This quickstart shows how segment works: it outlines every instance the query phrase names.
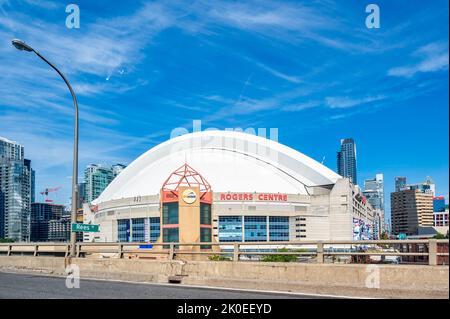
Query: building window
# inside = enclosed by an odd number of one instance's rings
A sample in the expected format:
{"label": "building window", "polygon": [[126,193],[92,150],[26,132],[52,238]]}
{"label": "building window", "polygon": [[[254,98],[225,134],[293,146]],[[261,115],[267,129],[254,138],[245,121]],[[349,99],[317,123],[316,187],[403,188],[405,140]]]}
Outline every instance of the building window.
{"label": "building window", "polygon": [[144,218],[136,218],[132,219],[132,242],[145,242],[145,225]]}
{"label": "building window", "polygon": [[163,224],[178,224],[179,220],[178,215],[178,203],[164,203],[163,206]]}
{"label": "building window", "polygon": [[201,203],[200,206],[200,224],[207,225],[211,225],[211,205],[209,204]]}
{"label": "building window", "polygon": [[269,219],[269,240],[272,241],[289,241],[289,217],[281,216],[270,216]]}
{"label": "building window", "polygon": [[[211,242],[212,240],[212,235],[211,228],[201,227],[200,230],[200,242]],[[211,247],[211,245],[201,245],[200,248],[203,249],[210,249]]]}
{"label": "building window", "polygon": [[159,239],[160,235],[160,218],[158,217],[151,217],[149,218],[150,242],[155,242]]}
{"label": "building window", "polygon": [[242,216],[219,216],[218,225],[218,231],[219,229],[218,236],[220,242],[243,242],[242,233]]}
{"label": "building window", "polygon": [[118,221],[117,219],[118,227],[118,241],[121,242],[129,242],[130,240],[130,220],[128,219],[119,219]]}
{"label": "building window", "polygon": [[163,241],[164,243],[177,242],[179,241],[179,232],[178,228],[164,228],[163,231]]}
{"label": "building window", "polygon": [[267,218],[264,216],[244,216],[244,240],[249,242],[258,241],[267,241]]}

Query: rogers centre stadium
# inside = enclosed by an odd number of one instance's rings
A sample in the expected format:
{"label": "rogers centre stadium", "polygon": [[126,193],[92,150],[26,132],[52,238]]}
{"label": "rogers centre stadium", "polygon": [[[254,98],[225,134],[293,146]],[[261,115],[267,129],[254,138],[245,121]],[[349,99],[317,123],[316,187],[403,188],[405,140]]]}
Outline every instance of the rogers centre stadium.
{"label": "rogers centre stadium", "polygon": [[[154,147],[136,159],[114,179],[98,198],[89,205],[85,204],[83,208],[84,221],[100,225],[100,233],[84,233],[84,241],[109,242],[177,242],[183,239],[193,242],[238,242],[371,239],[378,236],[372,231],[379,218],[358,187],[318,162],[295,150],[272,140],[241,132],[216,130],[191,133],[173,138]],[[200,217],[193,216],[188,206],[197,203]],[[200,219],[186,229],[181,229],[182,220],[186,221]],[[188,238],[180,233],[187,230],[193,234]]]}

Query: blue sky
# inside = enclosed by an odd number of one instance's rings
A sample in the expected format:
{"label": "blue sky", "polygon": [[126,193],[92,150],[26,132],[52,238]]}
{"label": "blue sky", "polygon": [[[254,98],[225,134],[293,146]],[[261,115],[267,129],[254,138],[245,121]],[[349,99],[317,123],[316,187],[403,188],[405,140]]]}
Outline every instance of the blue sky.
{"label": "blue sky", "polygon": [[[80,137],[80,172],[87,163],[128,163],[153,146],[167,139],[174,128],[183,126],[191,132],[193,120],[202,120],[202,128],[278,128],[279,141],[300,151],[334,169],[340,138],[352,137],[357,141],[359,182],[384,172],[386,183],[386,200],[393,187],[394,175],[408,176],[409,183],[423,181],[427,175],[432,176],[437,185],[438,194],[448,196],[448,130],[448,1],[282,1],[155,1],[149,2],[77,1],[81,12],[80,29],[66,29],[65,3],[60,1],[0,0],[0,135],[22,143],[36,170],[37,190],[62,185],[56,200],[67,204],[70,192],[72,137],[72,106],[70,96],[61,79],[34,55],[15,50],[9,42],[13,38],[23,39],[57,65],[73,83],[81,108]],[[381,29],[367,29],[365,8],[368,3],[378,3],[381,13]]]}

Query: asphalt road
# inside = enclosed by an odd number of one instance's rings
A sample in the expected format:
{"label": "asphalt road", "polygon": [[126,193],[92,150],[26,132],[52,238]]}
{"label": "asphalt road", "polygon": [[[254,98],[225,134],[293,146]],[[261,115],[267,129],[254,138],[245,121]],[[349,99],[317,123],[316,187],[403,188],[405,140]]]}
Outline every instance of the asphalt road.
{"label": "asphalt road", "polygon": [[0,272],[0,299],[8,298],[21,299],[76,299],[111,298],[126,299],[130,298],[135,299],[269,299],[318,298],[320,297],[309,295],[279,294],[275,293],[253,292],[238,290],[232,290],[192,287],[177,285],[145,284],[111,281],[84,279],[80,279],[80,288],[74,288],[70,289],[66,287],[66,279],[62,277],[56,277],[41,275],[18,273],[10,273]]}

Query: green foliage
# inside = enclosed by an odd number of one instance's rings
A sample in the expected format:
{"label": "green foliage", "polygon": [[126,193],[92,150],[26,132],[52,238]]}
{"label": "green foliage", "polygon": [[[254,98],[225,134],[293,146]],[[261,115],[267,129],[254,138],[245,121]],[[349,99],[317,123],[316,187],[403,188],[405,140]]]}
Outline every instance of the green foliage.
{"label": "green foliage", "polygon": [[9,238],[0,238],[0,243],[10,243],[14,242],[14,240]]}
{"label": "green foliage", "polygon": [[231,259],[232,258],[221,255],[212,255],[208,257],[209,260],[214,261],[230,261]]}
{"label": "green foliage", "polygon": [[445,239],[449,237],[447,237],[441,233],[439,233],[437,234],[432,238],[437,239]]}
{"label": "green foliage", "polygon": [[386,232],[382,232],[381,236],[380,237],[381,240],[388,240],[389,238],[388,234]]}
{"label": "green foliage", "polygon": [[[276,254],[278,255],[265,255],[261,260],[261,261],[266,262],[291,262],[296,261],[298,256],[296,255]],[[278,249],[277,252],[288,252],[288,249],[284,248],[280,249]],[[297,249],[299,250],[295,250],[295,252],[305,252],[308,250],[302,249]]]}

